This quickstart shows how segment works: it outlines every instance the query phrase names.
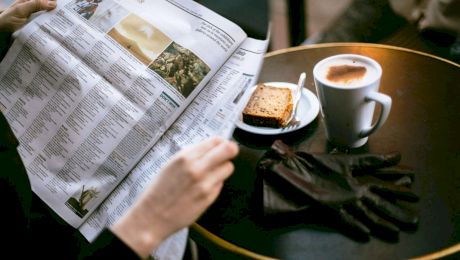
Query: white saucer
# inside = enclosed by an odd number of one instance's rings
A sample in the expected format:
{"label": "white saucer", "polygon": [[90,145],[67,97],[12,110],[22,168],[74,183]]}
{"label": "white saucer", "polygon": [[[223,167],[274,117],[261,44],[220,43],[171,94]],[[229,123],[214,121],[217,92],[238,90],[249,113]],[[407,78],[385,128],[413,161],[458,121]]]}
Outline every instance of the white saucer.
{"label": "white saucer", "polygon": [[[236,124],[237,127],[248,132],[263,135],[272,135],[288,133],[299,129],[306,126],[310,123],[315,119],[319,112],[319,102],[317,98],[314,93],[304,87],[302,90],[302,95],[298,105],[297,111],[297,115],[300,120],[300,124],[295,127],[285,128],[278,128],[262,127],[254,126],[247,124],[242,121],[242,115],[237,119]],[[277,87],[287,87],[294,91],[296,86],[296,85],[292,83],[282,82],[269,82],[264,84]],[[246,99],[247,101],[254,90],[255,90],[256,86],[248,91]]]}

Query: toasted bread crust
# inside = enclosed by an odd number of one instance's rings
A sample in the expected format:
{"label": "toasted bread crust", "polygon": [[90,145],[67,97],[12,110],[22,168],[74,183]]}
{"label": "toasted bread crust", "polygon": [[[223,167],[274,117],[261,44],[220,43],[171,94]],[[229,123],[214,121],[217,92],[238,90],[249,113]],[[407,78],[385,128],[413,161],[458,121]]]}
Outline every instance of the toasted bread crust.
{"label": "toasted bread crust", "polygon": [[286,126],[288,120],[292,112],[293,104],[292,91],[288,88],[274,87],[262,84],[259,84],[256,88],[243,111],[243,122],[250,125],[259,126],[278,128]]}

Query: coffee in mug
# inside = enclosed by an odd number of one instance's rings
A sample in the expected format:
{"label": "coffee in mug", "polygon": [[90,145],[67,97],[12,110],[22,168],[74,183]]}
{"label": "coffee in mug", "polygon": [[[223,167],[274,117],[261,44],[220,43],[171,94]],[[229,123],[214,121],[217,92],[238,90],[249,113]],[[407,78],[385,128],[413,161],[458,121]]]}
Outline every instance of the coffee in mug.
{"label": "coffee in mug", "polygon": [[[358,147],[363,145],[368,141],[368,136],[374,132],[383,125],[389,114],[391,106],[391,97],[378,92],[382,70],[380,65],[374,60],[364,56],[352,54],[343,54],[329,57],[317,63],[313,70],[314,79],[317,92],[321,106],[321,114],[323,118],[327,137],[330,142],[339,146],[354,147]],[[378,119],[375,124],[371,124],[374,112],[375,103],[381,104],[382,108]]]}
{"label": "coffee in mug", "polygon": [[349,57],[351,58],[341,58],[333,59],[328,62],[322,64],[322,66],[318,68],[318,75],[322,81],[330,85],[334,85],[338,87],[356,87],[360,85],[370,84],[374,81],[379,78],[379,74],[377,69],[367,63],[357,59]]}

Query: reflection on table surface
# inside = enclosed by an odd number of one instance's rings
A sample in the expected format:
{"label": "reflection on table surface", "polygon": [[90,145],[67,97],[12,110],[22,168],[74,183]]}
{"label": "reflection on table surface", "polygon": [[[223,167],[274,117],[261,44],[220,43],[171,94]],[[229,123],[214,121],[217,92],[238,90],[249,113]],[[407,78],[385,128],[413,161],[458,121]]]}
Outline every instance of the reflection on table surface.
{"label": "reflection on table surface", "polygon": [[429,55],[395,47],[369,44],[325,44],[292,48],[267,54],[260,77],[259,82],[282,81],[296,83],[301,72],[307,72],[306,88],[316,93],[313,81],[312,70],[315,63],[328,56],[344,53],[353,53],[368,56],[379,62],[383,69],[380,91],[391,96],[393,101],[389,118],[381,129],[370,137],[368,143],[354,152],[371,152],[380,153],[399,151],[402,155],[401,164],[411,167],[416,173],[415,182],[412,188],[422,198],[415,206],[420,215],[420,223],[417,230],[409,232],[401,232],[397,242],[384,241],[374,237],[366,243],[354,241],[335,231],[311,225],[307,220],[276,221],[264,222],[258,215],[261,209],[261,182],[255,171],[256,164],[275,139],[280,139],[294,148],[310,152],[326,152],[333,149],[326,140],[320,116],[307,126],[292,133],[275,136],[259,136],[236,129],[233,137],[240,145],[240,154],[235,161],[236,171],[226,184],[217,201],[198,222],[202,226],[214,234],[237,245],[261,254],[286,259],[324,258],[333,259],[345,258],[362,259],[376,258],[383,259],[408,258],[429,254],[460,243],[460,122],[460,65]]}

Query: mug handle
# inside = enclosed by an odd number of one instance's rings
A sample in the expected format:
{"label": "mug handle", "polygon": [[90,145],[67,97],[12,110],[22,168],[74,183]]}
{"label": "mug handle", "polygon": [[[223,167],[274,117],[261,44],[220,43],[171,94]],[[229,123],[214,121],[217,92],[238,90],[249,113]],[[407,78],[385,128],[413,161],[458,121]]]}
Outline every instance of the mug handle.
{"label": "mug handle", "polygon": [[377,92],[371,92],[366,96],[365,101],[368,102],[374,101],[381,104],[382,108],[378,119],[376,123],[373,125],[369,127],[364,129],[359,133],[359,137],[361,138],[369,136],[371,134],[381,127],[388,117],[391,107],[392,103],[392,99],[388,96],[384,94]]}

